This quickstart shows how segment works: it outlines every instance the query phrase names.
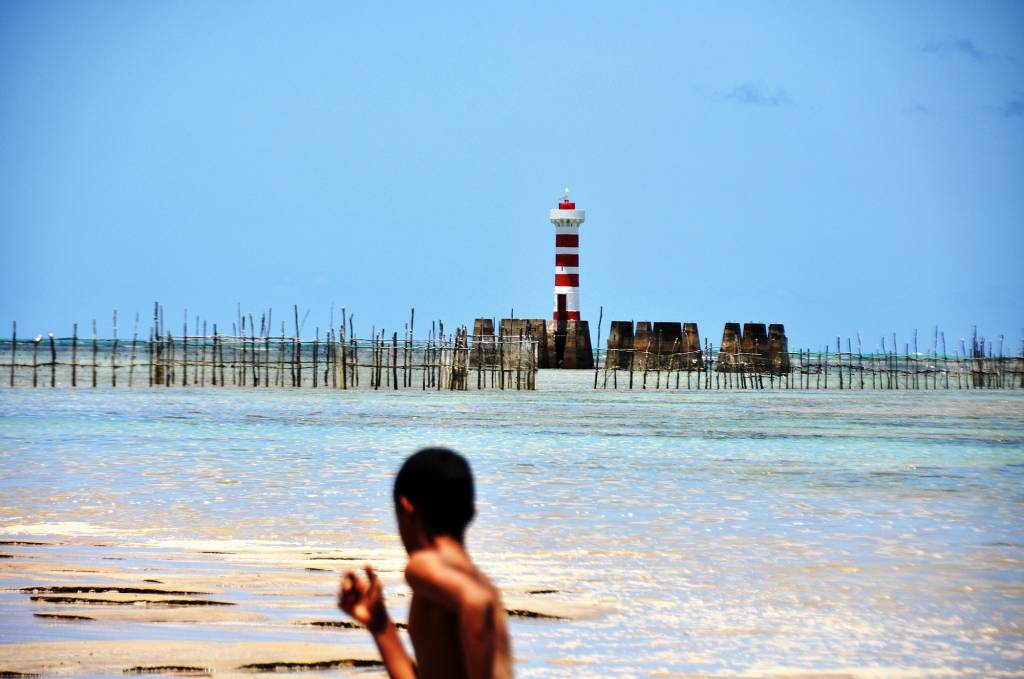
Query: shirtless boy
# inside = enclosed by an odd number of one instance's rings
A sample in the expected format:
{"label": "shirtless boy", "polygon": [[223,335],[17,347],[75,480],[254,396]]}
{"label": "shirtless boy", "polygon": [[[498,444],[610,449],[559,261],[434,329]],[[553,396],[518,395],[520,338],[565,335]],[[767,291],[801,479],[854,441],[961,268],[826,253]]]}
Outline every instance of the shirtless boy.
{"label": "shirtless boy", "polygon": [[415,660],[408,655],[386,608],[379,578],[370,564],[365,567],[365,576],[351,570],[343,575],[338,606],[371,632],[391,679],[504,679],[512,677],[511,659],[505,614],[499,592],[471,561],[464,544],[465,530],[475,514],[473,477],[467,460],[448,449],[432,448],[421,450],[407,459],[396,477],[393,494],[400,536],[409,557],[404,575],[413,593],[407,625],[415,653]]}

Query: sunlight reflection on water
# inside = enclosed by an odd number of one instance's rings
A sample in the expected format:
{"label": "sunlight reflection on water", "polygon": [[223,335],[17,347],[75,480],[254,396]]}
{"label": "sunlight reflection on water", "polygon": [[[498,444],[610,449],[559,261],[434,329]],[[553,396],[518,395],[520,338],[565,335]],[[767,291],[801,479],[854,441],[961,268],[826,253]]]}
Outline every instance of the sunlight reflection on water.
{"label": "sunlight reflection on water", "polygon": [[17,390],[0,392],[0,524],[78,521],[149,535],[309,541],[372,548],[396,546],[390,507],[390,479],[405,455],[426,444],[448,445],[468,454],[478,477],[479,519],[470,532],[471,550],[501,585],[546,585],[565,595],[610,604],[615,610],[596,619],[570,623],[514,622],[514,640],[524,676],[615,673],[748,671],[756,667],[920,667],[943,671],[1020,668],[1024,497],[1024,394],[1017,392],[609,392],[589,390],[587,373],[544,372],[538,393],[428,393],[196,390]]}

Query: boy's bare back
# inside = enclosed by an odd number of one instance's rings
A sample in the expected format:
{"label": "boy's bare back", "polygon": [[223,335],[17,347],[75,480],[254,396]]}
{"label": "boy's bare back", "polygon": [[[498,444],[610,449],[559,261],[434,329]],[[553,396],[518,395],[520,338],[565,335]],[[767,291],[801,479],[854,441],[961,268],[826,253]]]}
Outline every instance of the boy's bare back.
{"label": "boy's bare back", "polygon": [[511,660],[506,623],[506,616],[499,593],[490,582],[471,562],[463,549],[444,549],[423,550],[412,555],[406,570],[406,578],[413,592],[409,615],[409,632],[416,654],[420,677],[424,679],[449,677],[460,678],[490,677],[504,679],[512,676]]}

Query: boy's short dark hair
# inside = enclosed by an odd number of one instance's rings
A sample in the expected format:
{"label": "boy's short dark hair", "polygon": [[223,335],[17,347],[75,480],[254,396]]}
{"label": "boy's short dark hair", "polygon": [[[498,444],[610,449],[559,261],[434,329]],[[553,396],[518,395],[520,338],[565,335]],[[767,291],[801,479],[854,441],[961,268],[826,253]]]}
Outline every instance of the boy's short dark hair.
{"label": "boy's short dark hair", "polygon": [[466,528],[475,515],[475,495],[472,471],[467,460],[453,451],[445,448],[425,448],[408,457],[399,471],[394,483],[393,498],[397,507],[399,496],[404,496],[423,516],[432,534],[447,534],[462,540]]}

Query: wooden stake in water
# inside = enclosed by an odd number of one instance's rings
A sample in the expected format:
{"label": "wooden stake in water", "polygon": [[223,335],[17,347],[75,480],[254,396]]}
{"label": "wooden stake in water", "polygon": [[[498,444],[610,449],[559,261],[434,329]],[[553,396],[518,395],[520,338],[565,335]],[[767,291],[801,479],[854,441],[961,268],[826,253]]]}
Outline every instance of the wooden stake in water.
{"label": "wooden stake in water", "polygon": [[945,389],[949,389],[948,359],[947,350],[944,332],[942,332],[941,335],[942,348]]}
{"label": "wooden stake in water", "polygon": [[162,378],[163,372],[161,354],[161,336],[159,322],[159,303],[155,301],[154,306],[153,322],[149,345],[150,361],[150,369],[151,375],[150,386],[164,383]]}
{"label": "wooden stake in water", "polygon": [[314,339],[312,345],[312,387],[317,389],[318,383],[318,369],[319,329],[318,326],[315,330]]}
{"label": "wooden stake in water", "polygon": [[207,323],[205,319],[202,324],[202,338],[200,348],[200,372],[199,383],[201,387],[205,387],[206,367],[206,353],[208,341],[207,338]]}
{"label": "wooden stake in water", "polygon": [[136,355],[138,330],[139,315],[137,311],[136,314],[133,329],[133,336],[130,360],[129,375],[129,381],[128,385],[130,389],[133,384],[133,376],[136,359]]}
{"label": "wooden stake in water", "polygon": [[853,389],[853,372],[854,368],[853,363],[853,357],[851,340],[848,336],[847,341],[847,360],[848,370],[847,389]]}
{"label": "wooden stake in water", "polygon": [[844,386],[843,381],[843,373],[841,359],[841,345],[840,338],[838,335],[836,338],[836,345],[837,369],[839,381],[839,389],[842,390]]}
{"label": "wooden stake in water", "polygon": [[182,346],[183,357],[182,386],[188,386],[188,340],[187,309],[184,312],[183,325]]}
{"label": "wooden stake in water", "polygon": [[38,361],[38,348],[41,340],[41,336],[37,336],[33,341],[33,386],[34,388],[38,386],[38,377],[37,373]]}
{"label": "wooden stake in water", "polygon": [[117,379],[116,374],[117,366],[116,357],[118,344],[117,325],[117,311],[116,308],[113,312],[112,333],[111,364],[111,381],[112,387],[117,387]]}
{"label": "wooden stake in water", "polygon": [[17,326],[16,321],[13,321],[12,332],[11,352],[10,373],[10,379],[9,386],[13,388],[15,381],[16,359],[17,337]]}
{"label": "wooden stake in water", "polygon": [[339,337],[341,346],[341,388],[344,390],[348,388],[347,363],[347,357],[346,342],[347,336],[345,331],[346,319],[346,308],[342,306],[342,318],[341,329]]}
{"label": "wooden stake in water", "polygon": [[[223,338],[220,338],[217,343],[218,345],[215,352],[218,354],[217,363],[219,364],[220,374],[220,386],[222,387],[226,386],[225,381],[225,375],[224,371],[225,367],[223,350]],[[216,334],[216,326],[214,326],[215,336]]]}
{"label": "wooden stake in water", "polygon": [[212,351],[211,362],[211,383],[214,387],[218,386],[217,363],[217,356],[218,336],[217,325],[215,322],[212,327],[213,331],[211,353]]}
{"label": "wooden stake in water", "polygon": [[73,323],[71,370],[71,381],[72,387],[77,387],[77,339],[78,341],[77,332],[78,326],[77,321]]}
{"label": "wooden stake in water", "polygon": [[395,390],[399,390],[398,379],[398,351],[397,332],[394,331],[392,341],[392,375],[393,387]]}
{"label": "wooden stake in water", "polygon": [[165,372],[165,386],[169,388],[176,382],[175,357],[175,345],[173,339],[172,333],[168,330],[166,339],[167,345],[167,349],[165,354],[167,358],[167,369]]}
{"label": "wooden stake in water", "polygon": [[48,333],[51,356],[51,388],[55,388],[56,384],[56,373],[57,359],[54,336],[52,332]]}
{"label": "wooden stake in water", "polygon": [[911,387],[910,361],[909,343],[905,343],[904,366],[904,379],[905,377],[904,386],[908,391]]}
{"label": "wooden stake in water", "polygon": [[98,351],[97,327],[95,318],[92,321],[92,335],[93,339],[92,346],[92,355],[93,359],[92,364],[92,387],[97,388]]}
{"label": "wooden stake in water", "polygon": [[861,338],[858,329],[856,332],[856,336],[858,341],[858,365],[860,389],[864,390],[865,386],[864,377],[864,367]]}

